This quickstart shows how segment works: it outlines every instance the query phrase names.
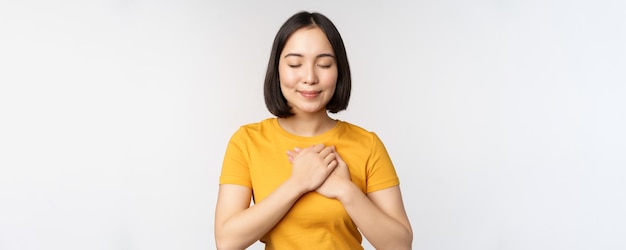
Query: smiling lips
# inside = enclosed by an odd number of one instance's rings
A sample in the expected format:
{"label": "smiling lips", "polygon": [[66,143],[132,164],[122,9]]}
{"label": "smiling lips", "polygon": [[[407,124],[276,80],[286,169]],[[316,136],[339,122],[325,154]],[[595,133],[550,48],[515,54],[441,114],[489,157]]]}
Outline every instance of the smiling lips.
{"label": "smiling lips", "polygon": [[298,93],[302,96],[309,99],[315,98],[320,95],[321,91],[298,91]]}

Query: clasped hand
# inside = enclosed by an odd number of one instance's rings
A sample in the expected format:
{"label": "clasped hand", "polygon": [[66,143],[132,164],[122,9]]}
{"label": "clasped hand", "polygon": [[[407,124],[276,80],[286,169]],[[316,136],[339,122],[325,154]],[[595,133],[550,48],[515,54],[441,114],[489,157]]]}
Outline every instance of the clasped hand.
{"label": "clasped hand", "polygon": [[302,184],[307,192],[315,190],[322,195],[328,198],[338,198],[344,188],[342,186],[351,181],[349,170],[346,164],[336,151],[334,146],[325,146],[321,144],[317,144],[303,149],[295,148],[286,152],[289,160],[292,164],[292,178]]}

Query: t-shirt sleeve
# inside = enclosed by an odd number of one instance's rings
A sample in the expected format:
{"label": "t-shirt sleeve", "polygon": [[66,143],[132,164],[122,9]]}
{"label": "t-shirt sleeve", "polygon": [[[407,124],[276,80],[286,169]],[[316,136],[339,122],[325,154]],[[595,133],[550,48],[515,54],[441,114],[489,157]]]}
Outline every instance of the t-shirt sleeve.
{"label": "t-shirt sleeve", "polygon": [[387,188],[399,185],[399,179],[392,162],[383,143],[375,133],[371,132],[372,136],[372,146],[370,156],[367,162],[367,188],[366,193],[369,193]]}
{"label": "t-shirt sleeve", "polygon": [[247,150],[246,147],[246,142],[247,134],[244,128],[241,128],[235,132],[228,143],[223,162],[220,178],[220,184],[235,184],[245,186],[250,188],[252,187],[248,162],[246,155]]}

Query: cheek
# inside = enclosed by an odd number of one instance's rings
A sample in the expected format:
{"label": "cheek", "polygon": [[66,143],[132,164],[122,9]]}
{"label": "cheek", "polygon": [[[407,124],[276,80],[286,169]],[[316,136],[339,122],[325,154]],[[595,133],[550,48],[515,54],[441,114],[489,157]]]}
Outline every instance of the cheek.
{"label": "cheek", "polygon": [[279,70],[279,78],[281,85],[282,86],[289,87],[295,85],[293,84],[297,82],[297,76],[293,71],[287,70]]}
{"label": "cheek", "polygon": [[323,76],[323,79],[319,79],[322,81],[328,86],[330,87],[331,86],[334,88],[336,86],[337,80],[337,74],[335,73],[331,73],[333,74],[328,74]]}

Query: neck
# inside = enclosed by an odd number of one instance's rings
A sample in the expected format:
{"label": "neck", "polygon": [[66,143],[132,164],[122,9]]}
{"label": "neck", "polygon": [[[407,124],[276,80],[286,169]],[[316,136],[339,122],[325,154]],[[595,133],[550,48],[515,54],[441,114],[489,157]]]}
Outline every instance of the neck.
{"label": "neck", "polygon": [[279,123],[283,129],[290,133],[300,136],[315,136],[323,133],[333,128],[336,124],[336,120],[332,119],[326,112],[314,114],[307,115],[299,114],[286,118],[278,118]]}

